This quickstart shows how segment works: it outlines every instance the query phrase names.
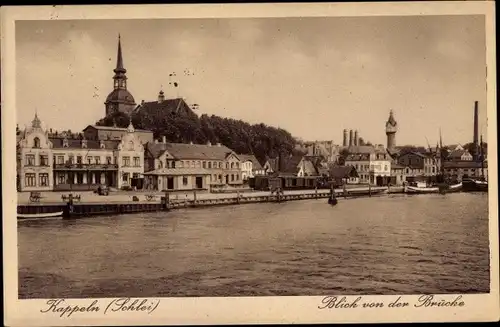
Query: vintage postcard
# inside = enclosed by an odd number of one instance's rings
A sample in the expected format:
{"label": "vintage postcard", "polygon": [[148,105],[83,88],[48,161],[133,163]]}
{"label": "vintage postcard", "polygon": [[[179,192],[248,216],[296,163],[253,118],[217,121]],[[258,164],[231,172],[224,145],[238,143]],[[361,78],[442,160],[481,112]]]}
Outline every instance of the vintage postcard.
{"label": "vintage postcard", "polygon": [[10,326],[133,325],[210,324],[492,321],[499,320],[499,296],[495,24],[493,2],[487,1],[435,2],[183,5],[1,7],[1,103],[5,325]]}

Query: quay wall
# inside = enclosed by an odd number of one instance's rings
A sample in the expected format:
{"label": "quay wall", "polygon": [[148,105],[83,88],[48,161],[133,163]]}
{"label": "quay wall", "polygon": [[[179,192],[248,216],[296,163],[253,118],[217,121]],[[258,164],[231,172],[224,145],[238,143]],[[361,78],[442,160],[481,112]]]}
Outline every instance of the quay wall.
{"label": "quay wall", "polygon": [[[109,201],[97,203],[95,202],[75,202],[70,210],[67,203],[62,202],[56,203],[41,203],[19,204],[17,210],[18,214],[33,214],[50,213],[63,211],[65,218],[75,218],[104,215],[109,215],[170,210],[178,208],[185,208],[215,206],[244,204],[249,203],[276,202],[281,202],[314,199],[325,199],[329,197],[329,190],[318,190],[311,192],[286,192],[283,194],[270,194],[270,192],[257,192],[254,194],[245,192],[233,194],[226,194],[219,196],[203,196],[203,194],[196,195],[182,199],[170,196],[168,200],[164,197],[157,197],[153,200],[125,201],[117,202]],[[402,189],[393,188],[389,190],[383,187],[378,187],[368,188],[364,188],[341,190],[334,190],[339,199],[360,197],[379,196],[389,193],[402,193]]]}

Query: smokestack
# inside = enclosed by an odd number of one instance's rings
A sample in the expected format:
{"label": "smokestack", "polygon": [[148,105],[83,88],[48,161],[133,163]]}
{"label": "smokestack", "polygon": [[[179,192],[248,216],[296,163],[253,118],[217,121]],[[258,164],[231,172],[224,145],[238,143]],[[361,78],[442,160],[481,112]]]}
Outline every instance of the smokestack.
{"label": "smokestack", "polygon": [[478,154],[478,101],[475,101],[474,110],[474,132],[473,137],[474,151],[473,155],[475,160],[477,160]]}
{"label": "smokestack", "polygon": [[354,135],[353,130],[350,130],[349,133],[349,146],[352,146],[354,141]]}
{"label": "smokestack", "polygon": [[359,141],[358,132],[356,129],[354,136],[354,145],[357,146],[359,145]]}
{"label": "smokestack", "polygon": [[162,141],[165,145],[166,141],[166,136],[163,136],[162,139]]}
{"label": "smokestack", "polygon": [[343,146],[346,147],[348,146],[348,133],[347,129],[344,129],[343,132]]}

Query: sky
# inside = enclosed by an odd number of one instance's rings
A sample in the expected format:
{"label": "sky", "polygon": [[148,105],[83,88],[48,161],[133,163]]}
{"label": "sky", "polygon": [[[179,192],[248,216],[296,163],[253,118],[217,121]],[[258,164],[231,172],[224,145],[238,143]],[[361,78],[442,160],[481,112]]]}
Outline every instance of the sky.
{"label": "sky", "polygon": [[445,144],[472,142],[474,101],[479,101],[480,117],[479,131],[486,137],[486,56],[485,25],[484,16],[374,16],[367,17],[256,18],[212,19],[70,20],[20,21],[16,22],[16,89],[17,121],[20,127],[29,125],[36,111],[46,127],[78,131],[102,118],[105,113],[104,101],[113,87],[113,70],[116,64],[118,34],[120,33],[129,89],[137,103],[156,100],[161,88],[168,98],[184,97],[189,104],[198,104],[197,114],[211,114],[284,128],[295,136],[305,140],[330,140],[342,144],[342,129],[357,129],[360,136],[373,143],[386,144],[385,125],[391,108],[398,123],[397,144],[436,145],[440,128]]}

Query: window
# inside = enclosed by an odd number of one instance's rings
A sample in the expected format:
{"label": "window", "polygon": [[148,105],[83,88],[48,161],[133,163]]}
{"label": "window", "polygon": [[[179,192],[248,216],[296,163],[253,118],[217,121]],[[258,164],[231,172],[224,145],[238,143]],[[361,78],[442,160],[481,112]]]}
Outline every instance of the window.
{"label": "window", "polygon": [[73,164],[74,162],[74,156],[73,155],[69,155],[68,162],[69,164]]}
{"label": "window", "polygon": [[37,137],[35,137],[33,141],[34,141],[34,143],[33,147],[36,148],[40,148],[40,139]]}
{"label": "window", "polygon": [[49,183],[49,177],[48,173],[41,173],[39,174],[40,186],[47,186],[49,185],[48,181]]}
{"label": "window", "polygon": [[25,184],[27,187],[31,187],[36,186],[36,175],[33,173],[29,173],[25,174]]}
{"label": "window", "polygon": [[140,167],[140,157],[134,157],[134,166],[136,167]]}
{"label": "window", "polygon": [[234,175],[235,174],[231,174],[231,181],[234,181],[235,180]]}
{"label": "window", "polygon": [[96,164],[100,164],[100,156],[96,156],[94,157],[95,163]]}
{"label": "window", "polygon": [[30,154],[28,155],[26,155],[26,165],[29,166],[34,166],[35,164],[35,156]]}
{"label": "window", "polygon": [[64,156],[60,155],[58,155],[57,158],[57,164],[64,164]]}
{"label": "window", "polygon": [[178,164],[179,162],[179,168],[183,168],[183,161],[179,161]]}
{"label": "window", "polygon": [[129,174],[128,173],[124,173],[122,177],[122,181],[124,182],[128,182],[129,176]]}
{"label": "window", "polygon": [[112,162],[112,157],[108,156],[107,155],[106,160],[107,164],[111,164]]}
{"label": "window", "polygon": [[163,162],[161,161],[159,161],[158,165],[158,169],[164,168],[163,167]]}
{"label": "window", "polygon": [[188,179],[185,175],[183,178],[183,184],[184,186],[188,185]]}
{"label": "window", "polygon": [[226,162],[226,169],[229,169],[229,163]]}
{"label": "window", "polygon": [[58,184],[65,184],[66,182],[65,174],[58,174]]}
{"label": "window", "polygon": [[90,164],[92,163],[92,157],[91,156],[87,156],[87,163]]}
{"label": "window", "polygon": [[77,164],[82,164],[82,156],[77,156]]}
{"label": "window", "polygon": [[195,161],[191,161],[191,166],[189,167],[194,168],[195,168]]}
{"label": "window", "polygon": [[126,167],[130,166],[130,157],[126,156],[122,158],[122,165]]}
{"label": "window", "polygon": [[139,174],[137,173],[133,173],[133,177],[131,177],[135,179],[139,178]]}
{"label": "window", "polygon": [[198,161],[196,163],[196,168],[201,168],[201,163],[202,162]]}
{"label": "window", "polygon": [[203,161],[202,164],[202,168],[204,168],[205,169],[207,165],[206,161]]}
{"label": "window", "polygon": [[239,164],[240,163],[236,162],[236,168],[239,169]]}
{"label": "window", "polygon": [[48,157],[48,155],[40,155],[40,165],[43,166],[49,166]]}
{"label": "window", "polygon": [[208,164],[208,169],[211,169],[212,167],[212,162],[209,161]]}

